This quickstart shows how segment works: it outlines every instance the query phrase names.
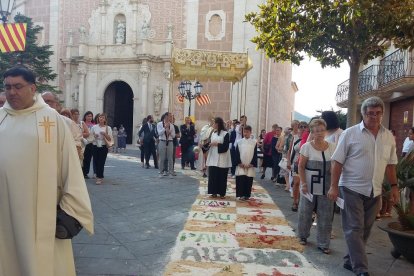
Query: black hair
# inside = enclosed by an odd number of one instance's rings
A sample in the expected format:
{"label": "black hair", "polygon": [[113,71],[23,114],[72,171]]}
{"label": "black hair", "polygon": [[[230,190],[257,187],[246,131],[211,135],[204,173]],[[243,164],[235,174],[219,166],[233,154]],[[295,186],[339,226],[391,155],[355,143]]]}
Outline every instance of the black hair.
{"label": "black hair", "polygon": [[91,111],[87,111],[87,113],[86,111],[83,117],[83,121],[86,122],[86,116],[91,115],[92,115],[92,122],[94,122],[93,113]]}
{"label": "black hair", "polygon": [[169,112],[166,112],[162,115],[160,120],[163,121],[164,121],[164,119],[167,115],[168,117]]}
{"label": "black hair", "polygon": [[217,125],[217,132],[219,136],[221,134],[219,133],[223,130],[226,130],[224,123],[224,121],[221,117],[217,117],[214,119],[214,123],[218,124]]}
{"label": "black hair", "polygon": [[151,119],[152,115],[148,115],[146,118],[147,122],[148,121]]}
{"label": "black hair", "polygon": [[323,111],[321,115],[321,118],[324,119],[327,125],[327,129],[328,131],[331,130],[336,129],[340,127],[339,122],[337,115],[334,111]]}
{"label": "black hair", "polygon": [[20,76],[27,82],[31,84],[35,84],[36,82],[36,77],[34,73],[26,67],[22,65],[17,65],[7,70],[3,75],[3,77],[4,79],[10,76],[11,77],[16,77]]}
{"label": "black hair", "polygon": [[148,121],[147,117],[145,118],[143,118],[142,123],[142,125],[146,124]]}
{"label": "black hair", "polygon": [[250,125],[246,125],[246,127],[245,125],[243,129],[251,132],[252,131],[252,127]]}

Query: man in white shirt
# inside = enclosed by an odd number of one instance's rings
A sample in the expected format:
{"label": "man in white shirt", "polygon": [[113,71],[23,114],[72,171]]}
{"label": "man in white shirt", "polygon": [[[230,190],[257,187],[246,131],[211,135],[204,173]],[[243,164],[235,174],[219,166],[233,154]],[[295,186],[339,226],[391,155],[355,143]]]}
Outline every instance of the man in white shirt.
{"label": "man in white shirt", "polygon": [[368,275],[368,263],[365,251],[365,246],[377,213],[379,209],[384,172],[391,184],[391,202],[396,203],[399,199],[399,192],[397,184],[396,169],[397,160],[395,139],[390,131],[384,128],[381,124],[384,108],[384,102],[378,97],[367,98],[362,104],[361,111],[363,118],[362,122],[345,130],[340,137],[337,147],[332,157],[331,186],[327,196],[335,202],[339,194],[344,201],[344,208],[342,212],[342,225],[349,252],[344,258],[344,267],[358,275]]}
{"label": "man in white shirt", "polygon": [[413,146],[414,134],[414,127],[409,130],[408,135],[404,141],[402,151],[402,157],[404,157],[410,150]]}
{"label": "man in white shirt", "polygon": [[158,151],[159,153],[159,163],[160,177],[168,176],[168,173],[164,169],[164,160],[168,159],[168,171],[171,176],[176,176],[173,166],[173,140],[176,135],[174,126],[172,122],[172,113],[167,112],[161,117],[161,121],[157,125],[157,131],[159,139]]}

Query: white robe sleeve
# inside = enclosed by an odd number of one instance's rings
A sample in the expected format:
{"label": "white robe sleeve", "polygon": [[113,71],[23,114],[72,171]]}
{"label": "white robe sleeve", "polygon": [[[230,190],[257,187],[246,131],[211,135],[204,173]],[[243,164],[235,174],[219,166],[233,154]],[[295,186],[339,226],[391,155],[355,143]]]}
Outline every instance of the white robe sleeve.
{"label": "white robe sleeve", "polygon": [[58,163],[58,181],[60,181],[58,188],[58,199],[60,199],[58,203],[65,212],[78,220],[85,229],[92,235],[94,231],[93,226],[93,217],[90,200],[86,185],[80,165],[78,156],[71,132],[63,120],[58,120]]}

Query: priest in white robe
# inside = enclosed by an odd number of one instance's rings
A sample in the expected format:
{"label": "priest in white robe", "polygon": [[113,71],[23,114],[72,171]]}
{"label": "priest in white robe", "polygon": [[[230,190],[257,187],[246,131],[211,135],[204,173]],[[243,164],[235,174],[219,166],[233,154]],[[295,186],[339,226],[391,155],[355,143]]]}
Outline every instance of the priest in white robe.
{"label": "priest in white robe", "polygon": [[69,215],[76,219],[89,233],[93,235],[93,217],[90,201],[79,162],[74,142],[70,131],[63,119],[56,111],[50,108],[36,92],[35,77],[33,73],[23,66],[10,68],[3,74],[7,101],[0,111],[0,248],[0,275],[33,276],[76,275],[73,256],[71,239],[55,239],[57,204]]}

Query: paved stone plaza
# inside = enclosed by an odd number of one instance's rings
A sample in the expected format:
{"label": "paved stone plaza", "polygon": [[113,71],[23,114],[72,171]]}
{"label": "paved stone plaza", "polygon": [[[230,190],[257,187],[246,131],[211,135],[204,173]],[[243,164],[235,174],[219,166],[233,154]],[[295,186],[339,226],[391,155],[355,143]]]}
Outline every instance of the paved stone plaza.
{"label": "paved stone plaza", "polygon": [[[95,185],[92,179],[87,181],[95,217],[95,235],[90,237],[83,231],[74,240],[75,261],[78,275],[177,275],[240,275],[242,270],[247,275],[283,275],[354,275],[342,268],[342,257],[345,252],[345,245],[340,228],[339,215],[335,219],[334,230],[336,235],[331,244],[332,254],[327,256],[318,251],[315,244],[314,230],[309,240],[309,245],[303,251],[293,238],[298,214],[290,211],[291,199],[281,186],[275,185],[268,180],[260,181],[261,186],[255,184],[256,194],[268,208],[273,214],[267,219],[274,222],[258,223],[258,231],[248,229],[254,228],[254,218],[246,216],[250,207],[234,200],[232,193],[233,180],[229,181],[229,197],[224,201],[217,201],[219,208],[214,207],[205,194],[205,181],[194,172],[187,170],[173,178],[159,178],[157,169],[143,169],[138,162],[138,150],[131,148],[123,155],[110,155],[106,163],[104,185]],[[391,245],[386,234],[374,226],[373,233],[367,248],[370,265],[371,275],[409,275],[414,273],[414,266],[403,259],[396,260],[390,256]],[[234,220],[233,229],[213,230],[200,229],[200,225],[193,225],[202,221],[202,226],[208,224],[210,216],[221,215],[225,219]],[[267,237],[273,240],[276,235],[281,242],[272,244],[266,239],[254,239],[255,234],[264,229],[262,224],[266,225]],[[270,225],[276,225],[279,233],[271,233]],[[193,217],[205,215],[203,220]],[[292,251],[278,250],[287,249],[287,245]]]}

